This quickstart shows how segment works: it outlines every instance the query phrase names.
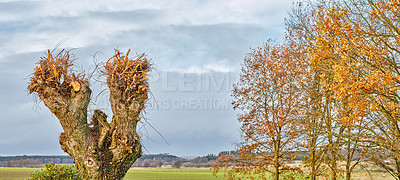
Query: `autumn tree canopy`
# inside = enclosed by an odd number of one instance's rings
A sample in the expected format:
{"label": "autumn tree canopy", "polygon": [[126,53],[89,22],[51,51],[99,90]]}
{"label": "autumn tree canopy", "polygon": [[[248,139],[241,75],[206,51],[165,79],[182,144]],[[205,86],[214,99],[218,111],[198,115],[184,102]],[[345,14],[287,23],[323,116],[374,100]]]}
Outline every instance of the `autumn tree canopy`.
{"label": "autumn tree canopy", "polygon": [[[256,65],[251,64],[254,60],[245,57],[239,82],[235,86],[233,93],[235,108],[242,110],[237,119],[242,123],[242,140],[237,147],[237,153],[229,156],[221,156],[214,169],[218,171],[224,166],[229,178],[241,174],[252,173],[263,177],[267,171],[276,172],[269,163],[279,162],[271,158],[276,151],[264,147],[273,147],[270,143],[281,132],[280,137],[292,137],[292,142],[300,142],[288,147],[299,152],[307,152],[303,159],[309,170],[311,179],[322,177],[333,179],[344,177],[349,180],[354,169],[362,160],[380,166],[395,178],[400,180],[400,124],[399,103],[400,71],[399,67],[400,43],[400,2],[396,0],[339,0],[295,3],[288,19],[286,19],[287,30],[283,41],[285,45],[280,48],[279,53],[267,53],[270,51],[252,51],[249,56],[255,59],[259,57],[265,61]],[[263,119],[258,115],[263,113],[263,107],[270,97],[285,99],[280,101],[286,106],[278,103],[266,104],[282,107],[281,115],[272,114]],[[268,91],[261,82],[282,82],[282,76],[286,81],[295,82],[296,86],[290,86],[284,91]],[[291,122],[282,126],[277,123],[272,126],[265,124],[273,116],[289,118],[278,122]],[[293,72],[279,76],[273,73],[277,67]],[[281,129],[290,124],[296,124],[297,128],[291,128],[287,131],[278,131],[274,128]],[[291,97],[296,97],[296,101],[277,93],[287,93],[290,88]],[[272,47],[269,42],[258,49],[267,49]],[[264,99],[253,93],[261,91]],[[263,158],[268,159],[268,163],[258,161]],[[275,56],[281,53],[291,56]],[[266,63],[270,59],[274,59],[274,63]],[[281,147],[287,147],[284,140]],[[273,85],[278,85],[275,89],[281,88],[278,83]],[[269,129],[261,132],[260,129]],[[299,105],[292,106],[294,102]]]}
{"label": "autumn tree canopy", "polygon": [[[253,177],[266,178],[266,174],[260,172],[270,172],[274,174],[274,179],[279,179],[279,175],[290,167],[285,165],[287,161],[294,157],[293,151],[295,150],[296,144],[295,138],[299,135],[292,129],[297,129],[298,108],[300,105],[300,98],[301,94],[298,81],[302,76],[302,71],[297,62],[292,57],[289,47],[283,44],[278,44],[272,41],[268,41],[265,45],[253,50],[244,60],[239,82],[235,84],[232,92],[234,108],[242,111],[237,117],[242,124],[241,129],[243,140],[238,146],[236,150],[237,154],[227,155],[221,156],[215,169],[215,173],[224,168],[229,169],[227,174],[229,178],[246,177]],[[231,170],[227,166],[232,166]]]}

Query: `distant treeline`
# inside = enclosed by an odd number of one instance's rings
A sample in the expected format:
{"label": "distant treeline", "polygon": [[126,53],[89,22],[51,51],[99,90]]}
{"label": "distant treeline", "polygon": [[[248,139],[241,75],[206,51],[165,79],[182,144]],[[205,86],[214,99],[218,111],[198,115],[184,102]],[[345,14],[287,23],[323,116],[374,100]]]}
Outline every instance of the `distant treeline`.
{"label": "distant treeline", "polygon": [[[230,151],[225,151],[218,154],[218,156],[213,154],[209,154],[205,156],[201,156],[189,159],[182,158],[177,156],[166,153],[160,154],[154,154],[144,155],[135,161],[132,167],[168,167],[179,168],[183,166],[186,167],[209,167],[217,159],[219,155],[224,154],[234,154]],[[0,167],[30,167],[34,168],[43,167],[44,164],[52,162],[56,164],[74,164],[73,159],[69,156],[65,156],[61,155],[57,156],[42,156],[34,155],[32,156],[25,155],[21,156],[0,156]]]}
{"label": "distant treeline", "polygon": [[165,154],[149,155],[145,155],[138,159],[133,165],[133,167],[165,167],[170,168],[191,167],[211,167],[211,166],[221,154],[231,154],[231,152],[229,151],[225,151],[220,153],[219,154],[218,156],[217,156],[213,154],[209,154],[205,156],[201,156],[189,158],[185,158],[179,157],[173,155]]}
{"label": "distant treeline", "polygon": [[0,156],[0,167],[42,167],[43,165],[44,164],[52,162],[58,164],[73,164],[73,159],[69,156],[36,156],[38,155],[30,156],[25,155],[21,156]]}

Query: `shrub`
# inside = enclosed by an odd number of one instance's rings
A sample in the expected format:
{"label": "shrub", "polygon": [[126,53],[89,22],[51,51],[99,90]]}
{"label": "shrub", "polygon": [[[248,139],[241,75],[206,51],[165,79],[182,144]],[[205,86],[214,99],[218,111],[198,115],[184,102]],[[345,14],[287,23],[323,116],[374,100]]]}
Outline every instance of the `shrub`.
{"label": "shrub", "polygon": [[44,169],[30,173],[30,178],[28,179],[35,180],[80,180],[81,178],[79,172],[74,166],[68,165],[56,165],[53,163],[47,163],[49,164],[45,164]]}

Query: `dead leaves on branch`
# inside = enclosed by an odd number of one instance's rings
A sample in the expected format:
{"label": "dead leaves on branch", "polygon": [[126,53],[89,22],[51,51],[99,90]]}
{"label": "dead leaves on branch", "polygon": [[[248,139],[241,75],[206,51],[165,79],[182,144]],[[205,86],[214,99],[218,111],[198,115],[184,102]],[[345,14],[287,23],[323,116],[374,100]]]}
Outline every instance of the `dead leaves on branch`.
{"label": "dead leaves on branch", "polygon": [[70,84],[73,88],[74,91],[79,91],[81,87],[80,83],[77,81],[72,81]]}
{"label": "dead leaves on branch", "polygon": [[52,88],[56,89],[59,94],[63,96],[70,96],[73,91],[79,91],[81,87],[81,83],[88,80],[85,78],[85,74],[77,74],[73,73],[71,67],[74,65],[70,59],[69,51],[63,50],[56,55],[55,56],[51,54],[50,50],[48,50],[47,57],[42,57],[39,61],[38,66],[34,69],[34,73],[30,79],[30,83],[28,87],[29,93],[37,92],[39,94],[43,94],[46,88]]}
{"label": "dead leaves on branch", "polygon": [[115,55],[109,59],[106,63],[102,72],[107,78],[107,83],[109,87],[117,88],[120,92],[123,99],[130,103],[134,102],[139,94],[144,96],[139,98],[147,99],[148,84],[146,76],[150,69],[150,65],[149,60],[146,59],[144,54],[142,54],[133,59],[128,57],[130,50],[124,55],[121,51],[115,49]]}
{"label": "dead leaves on branch", "polygon": [[[55,88],[63,96],[69,96],[73,91],[77,92],[81,90],[82,83],[86,81],[85,74],[76,74],[72,72],[72,66],[74,65],[70,58],[70,51],[62,50],[55,56],[48,50],[47,56],[40,59],[38,65],[34,70],[34,72],[30,79],[30,83],[28,87],[29,93],[37,92],[39,94],[43,93],[46,88]],[[148,84],[146,76],[150,69],[150,65],[144,54],[142,54],[133,59],[128,57],[130,50],[124,56],[120,50],[115,50],[115,55],[110,58],[104,66],[104,70],[100,72],[107,77],[107,84],[111,87],[116,87],[121,91],[123,99],[134,100],[134,94],[145,94],[144,100],[147,98]]]}

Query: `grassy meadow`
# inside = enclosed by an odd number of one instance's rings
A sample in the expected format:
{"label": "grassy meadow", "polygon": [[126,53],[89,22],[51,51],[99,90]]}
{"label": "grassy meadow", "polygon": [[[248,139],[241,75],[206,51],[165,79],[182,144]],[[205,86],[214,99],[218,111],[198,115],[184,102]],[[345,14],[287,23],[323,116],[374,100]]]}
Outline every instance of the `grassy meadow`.
{"label": "grassy meadow", "polygon": [[0,167],[0,179],[3,180],[8,180],[8,179],[13,180],[26,179],[28,176],[29,178],[29,173],[35,170],[39,170],[41,168],[16,168]]}
{"label": "grassy meadow", "polygon": [[[177,169],[155,168],[137,168],[133,169],[130,169],[126,175],[124,179],[127,180],[173,180],[177,179],[177,180],[181,179],[182,180],[186,179],[199,180],[212,180],[223,179],[222,174],[217,178],[213,175],[209,169]],[[0,180],[20,180],[28,178],[30,172],[35,170],[39,170],[39,168],[8,168],[0,167]]]}
{"label": "grassy meadow", "polygon": [[[222,173],[217,177],[213,176],[209,169],[179,169],[157,168],[136,168],[134,169],[130,169],[126,175],[125,180],[187,180],[213,180],[224,179]],[[28,178],[30,172],[35,170],[39,170],[39,168],[8,168],[0,167],[0,180],[20,180]],[[352,179],[357,180],[394,180],[388,173],[378,172],[369,172],[373,177],[367,176],[367,171],[358,171],[353,174]]]}

